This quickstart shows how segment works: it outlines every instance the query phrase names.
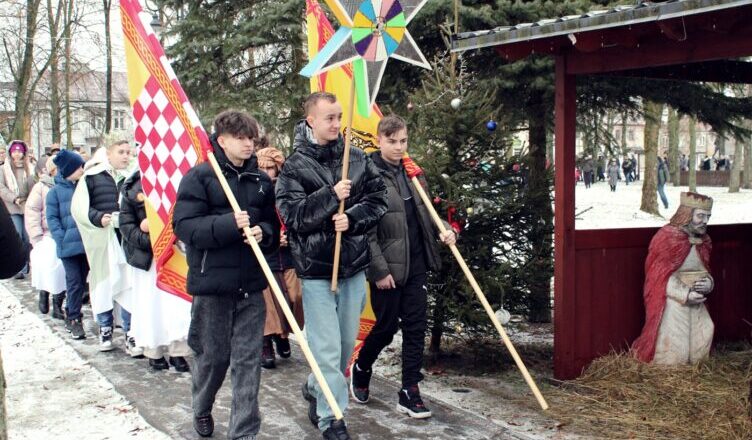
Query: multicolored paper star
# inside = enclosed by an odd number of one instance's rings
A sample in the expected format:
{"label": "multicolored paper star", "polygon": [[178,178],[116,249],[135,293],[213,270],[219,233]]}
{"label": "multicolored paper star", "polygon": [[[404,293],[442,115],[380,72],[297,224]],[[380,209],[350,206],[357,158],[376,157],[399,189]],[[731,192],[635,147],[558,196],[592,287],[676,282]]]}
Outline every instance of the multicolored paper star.
{"label": "multicolored paper star", "polygon": [[375,100],[389,58],[394,58],[431,70],[430,65],[416,44],[406,27],[428,0],[325,0],[341,26],[317,55],[302,69],[301,74],[309,78],[348,63],[352,63],[355,83],[357,108],[360,114],[367,116]]}

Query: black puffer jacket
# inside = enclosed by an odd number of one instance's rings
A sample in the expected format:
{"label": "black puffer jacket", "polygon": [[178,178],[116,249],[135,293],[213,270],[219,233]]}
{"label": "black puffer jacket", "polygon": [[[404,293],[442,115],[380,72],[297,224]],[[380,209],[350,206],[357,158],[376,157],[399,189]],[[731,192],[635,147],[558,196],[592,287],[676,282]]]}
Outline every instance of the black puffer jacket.
{"label": "black puffer jacket", "polygon": [[[277,206],[286,226],[297,274],[302,279],[327,279],[332,275],[335,234],[332,217],[337,211],[339,204],[333,186],[341,179],[343,146],[342,138],[321,147],[309,139],[306,121],[302,121],[296,126],[294,143],[295,151],[286,161],[276,184]],[[350,228],[342,234],[339,277],[348,278],[367,268],[370,258],[367,232],[381,219],[387,209],[386,187],[377,168],[363,151],[357,148],[350,148],[349,178],[352,182],[351,195],[346,200],[345,206]]]}
{"label": "black puffer jacket", "polygon": [[137,268],[148,271],[151,265],[153,256],[149,234],[144,232],[140,228],[141,222],[147,217],[144,206],[140,172],[136,171],[132,176],[127,179],[123,185],[119,222],[122,239],[122,245],[128,264]]}
{"label": "black puffer jacket", "polygon": [[[367,276],[370,281],[376,282],[391,274],[398,286],[404,286],[410,274],[410,240],[416,239],[422,241],[424,246],[426,263],[429,270],[436,271],[441,268],[441,259],[438,242],[439,231],[432,220],[428,209],[411,182],[409,187],[415,206],[420,231],[409,231],[405,202],[399,191],[395,176],[389,169],[380,152],[374,152],[370,157],[381,172],[387,187],[388,201],[388,210],[376,227],[370,231],[369,238],[372,259]],[[425,188],[425,182],[421,174],[419,178]],[[451,227],[446,223],[447,229]]]}
{"label": "black puffer jacket", "polygon": [[[210,164],[205,162],[191,169],[183,178],[179,187],[173,215],[173,225],[176,236],[187,246],[188,275],[187,286],[190,295],[223,295],[259,293],[267,286],[267,281],[249,245],[245,244],[242,232],[237,227],[232,209]],[[266,174],[259,172],[255,155],[245,162],[241,168],[233,167],[213,135],[212,142],[217,160],[241,208],[249,213],[251,226],[258,225],[263,230],[263,238],[260,244],[263,253],[271,253],[278,247],[280,223],[274,209],[274,192],[272,182]]]}
{"label": "black puffer jacket", "polygon": [[98,227],[102,227],[102,217],[106,214],[115,212],[120,210],[118,202],[120,189],[122,188],[122,180],[117,184],[112,176],[106,170],[94,175],[86,176],[85,180],[89,194],[90,204],[88,216],[92,224]]}

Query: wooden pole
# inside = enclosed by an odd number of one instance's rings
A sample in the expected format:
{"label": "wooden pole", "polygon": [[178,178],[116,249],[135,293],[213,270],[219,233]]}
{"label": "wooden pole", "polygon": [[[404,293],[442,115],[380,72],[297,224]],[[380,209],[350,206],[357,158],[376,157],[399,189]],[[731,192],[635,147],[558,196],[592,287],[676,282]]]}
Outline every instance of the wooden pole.
{"label": "wooden pole", "polygon": [[[336,401],[311,351],[306,339],[303,335],[301,330],[262,252],[251,231],[250,227],[244,227],[243,231],[269,283],[269,285],[278,302],[300,345],[306,359],[312,370],[315,377],[321,388],[326,400],[333,412],[336,419],[339,420],[343,418],[343,414]],[[241,212],[241,209],[225,178],[215,157],[212,151],[206,155],[219,181],[232,208],[235,213]]]}
{"label": "wooden pole", "polygon": [[[506,347],[512,356],[517,366],[537,400],[543,410],[547,410],[549,407],[537,386],[499,321],[477,282],[456,246],[453,244],[449,247],[477,296],[501,337]],[[430,214],[433,220],[441,232],[445,233],[447,230],[443,222],[439,217],[431,201],[425,192],[417,177],[412,177],[411,180],[422,200],[424,205],[428,208]]]}
{"label": "wooden pole", "polygon": [[[342,181],[348,178],[349,169],[350,147],[352,136],[352,129],[354,113],[355,97],[355,77],[351,82],[348,124],[346,134],[342,168]],[[331,285],[331,291],[336,293],[338,284],[338,273],[340,260],[342,232],[337,231],[335,238],[335,246],[333,264],[333,269]],[[343,214],[345,209],[345,198],[339,202],[338,214]]]}

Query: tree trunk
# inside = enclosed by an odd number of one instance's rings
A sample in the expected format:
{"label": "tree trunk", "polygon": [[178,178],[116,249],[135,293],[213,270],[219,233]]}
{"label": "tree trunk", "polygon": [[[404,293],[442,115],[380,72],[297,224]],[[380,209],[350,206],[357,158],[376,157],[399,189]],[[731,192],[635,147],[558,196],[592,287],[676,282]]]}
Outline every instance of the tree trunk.
{"label": "tree trunk", "polygon": [[72,136],[73,124],[71,111],[70,100],[71,64],[72,60],[71,53],[71,33],[73,14],[73,0],[67,0],[67,4],[65,16],[65,30],[64,34],[65,48],[65,60],[64,83],[64,98],[66,133],[66,139],[65,146],[68,150],[73,148]]}
{"label": "tree trunk", "polygon": [[112,50],[111,39],[110,18],[111,0],[103,0],[104,14],[105,39],[106,45],[106,69],[105,100],[105,110],[104,133],[106,134],[110,133],[112,124],[112,79],[113,73]]}
{"label": "tree trunk", "polygon": [[752,189],[752,139],[747,139],[744,145],[744,188],[748,189]]}
{"label": "tree trunk", "polygon": [[5,381],[3,365],[2,356],[0,356],[0,440],[7,440],[7,417],[5,403],[5,398],[6,390],[7,386]]}
{"label": "tree trunk", "polygon": [[697,144],[696,127],[697,121],[695,117],[690,117],[688,130],[689,132],[689,160],[688,183],[689,191],[696,192],[696,173],[697,169],[696,158],[696,150]]}
{"label": "tree trunk", "polygon": [[59,84],[59,51],[58,42],[59,19],[64,5],[63,0],[58,1],[58,10],[53,14],[52,4],[52,0],[47,0],[48,18],[48,22],[50,31],[50,45],[51,49],[50,56],[50,110],[51,132],[51,139],[52,143],[60,143],[61,139],[60,95]]}
{"label": "tree trunk", "polygon": [[642,198],[640,210],[651,214],[660,215],[658,208],[657,197],[657,161],[659,132],[663,105],[648,100],[644,101],[645,125],[644,139],[645,159],[645,167],[643,179]]}
{"label": "tree trunk", "polygon": [[532,251],[530,264],[536,268],[533,272],[538,275],[529,281],[530,295],[528,314],[528,321],[533,322],[551,322],[551,302],[550,279],[552,275],[552,242],[551,235],[553,220],[553,215],[550,192],[550,185],[545,165],[546,159],[546,109],[540,99],[533,98],[533,102],[528,109],[529,137],[530,143],[528,158],[528,166],[530,171],[527,195],[527,205],[533,207],[532,211],[540,216],[535,222],[536,227],[531,228],[527,235]]}
{"label": "tree trunk", "polygon": [[737,139],[735,154],[734,159],[730,173],[729,186],[729,193],[738,193],[740,190],[742,166],[742,158],[739,154],[743,149],[743,145],[740,139]]}
{"label": "tree trunk", "polygon": [[625,112],[622,116],[621,135],[621,155],[622,157],[627,154],[627,130],[628,116]]}
{"label": "tree trunk", "polygon": [[37,17],[40,0],[27,0],[26,4],[25,37],[23,55],[14,79],[16,92],[14,118],[13,126],[11,130],[13,139],[27,139],[26,128],[29,124],[30,119],[31,89],[34,60],[34,40],[37,28]]}
{"label": "tree trunk", "polygon": [[679,186],[680,182],[679,146],[679,119],[677,111],[673,108],[669,108],[668,121],[668,166],[669,168],[671,181],[674,186]]}

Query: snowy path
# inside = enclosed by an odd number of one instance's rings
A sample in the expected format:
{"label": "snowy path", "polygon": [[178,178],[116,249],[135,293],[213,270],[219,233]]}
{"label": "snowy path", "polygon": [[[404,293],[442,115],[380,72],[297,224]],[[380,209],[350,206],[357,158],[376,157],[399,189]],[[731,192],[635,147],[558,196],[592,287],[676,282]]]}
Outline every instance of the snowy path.
{"label": "snowy path", "polygon": [[9,439],[25,440],[58,438],[93,439],[122,439],[165,440],[170,438],[149,425],[104,376],[87,362],[81,359],[74,349],[66,343],[37,317],[28,311],[4,285],[0,284],[0,342],[8,387],[6,401],[8,416]]}
{"label": "snowy path", "polygon": [[[670,205],[668,210],[662,207],[659,197],[660,212],[663,218],[645,213],[639,210],[642,194],[642,180],[626,186],[622,181],[618,184],[616,192],[612,193],[606,182],[597,183],[587,190],[582,182],[577,182],[575,197],[576,208],[575,212],[579,213],[591,207],[588,211],[581,214],[576,222],[576,229],[595,229],[657,227],[665,225],[678,207],[681,192],[687,191],[687,187],[675,187],[668,185],[664,188]],[[727,187],[698,187],[698,192],[714,198],[714,204],[710,224],[752,223],[752,190],[742,190],[738,193],[730,194]]]}

